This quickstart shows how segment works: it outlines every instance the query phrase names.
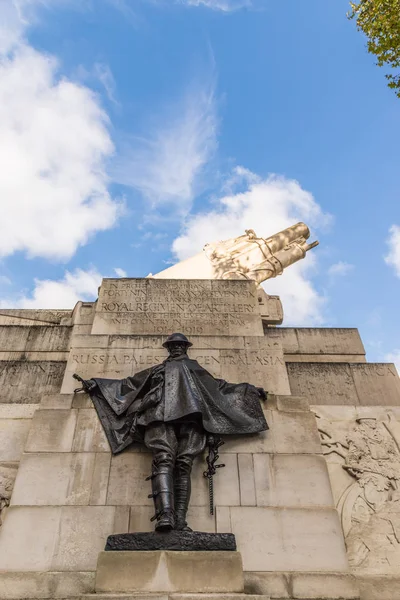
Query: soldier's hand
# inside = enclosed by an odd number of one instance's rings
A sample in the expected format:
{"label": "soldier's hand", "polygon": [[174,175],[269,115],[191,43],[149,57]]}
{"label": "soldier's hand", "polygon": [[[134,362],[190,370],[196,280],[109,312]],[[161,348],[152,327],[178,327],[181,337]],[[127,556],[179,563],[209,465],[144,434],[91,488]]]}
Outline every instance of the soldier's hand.
{"label": "soldier's hand", "polygon": [[82,378],[77,374],[73,374],[73,378],[80,382],[83,386],[80,388],[76,388],[73,393],[85,392],[89,392],[94,389],[97,385],[97,384],[94,380],[90,379],[91,380],[85,380]]}
{"label": "soldier's hand", "polygon": [[268,392],[266,392],[263,388],[259,387],[255,388],[257,389],[259,396],[261,400],[265,401],[267,400],[267,396]]}

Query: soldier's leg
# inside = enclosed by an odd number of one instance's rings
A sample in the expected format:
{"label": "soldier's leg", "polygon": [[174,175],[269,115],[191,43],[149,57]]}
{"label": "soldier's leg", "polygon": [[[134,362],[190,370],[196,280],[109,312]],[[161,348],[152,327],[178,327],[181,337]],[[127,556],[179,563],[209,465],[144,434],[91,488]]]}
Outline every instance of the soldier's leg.
{"label": "soldier's leg", "polygon": [[201,425],[189,423],[180,425],[177,430],[178,444],[177,454],[175,464],[175,529],[182,530],[191,531],[186,522],[186,517],[190,499],[191,491],[191,473],[194,458],[204,450],[206,442],[206,435]]}
{"label": "soldier's leg", "polygon": [[167,531],[175,528],[174,488],[174,467],[178,444],[174,428],[172,425],[160,422],[156,422],[148,426],[145,431],[144,442],[147,448],[151,449],[153,453],[152,472],[151,477],[152,489],[152,493],[149,497],[153,498],[155,509],[155,516],[151,519],[157,521],[155,529],[159,531]]}

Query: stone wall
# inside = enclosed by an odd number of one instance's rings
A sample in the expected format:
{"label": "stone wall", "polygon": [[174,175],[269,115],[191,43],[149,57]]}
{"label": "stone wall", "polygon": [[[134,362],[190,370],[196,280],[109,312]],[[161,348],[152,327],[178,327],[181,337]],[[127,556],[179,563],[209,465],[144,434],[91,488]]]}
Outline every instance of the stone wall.
{"label": "stone wall", "polygon": [[306,395],[312,405],[380,406],[395,405],[400,406],[400,381],[395,365],[388,363],[305,363],[301,362],[295,363],[288,362],[287,366],[291,392],[296,395]]}
{"label": "stone wall", "polygon": [[[17,572],[30,572],[17,584],[11,597],[23,597],[29,592],[34,597],[43,581],[52,582],[57,572],[63,582],[69,575],[70,595],[92,590],[97,557],[110,533],[151,530],[152,502],[148,497],[149,483],[144,480],[150,472],[151,456],[140,446],[112,458],[96,414],[86,395],[60,395],[46,398],[46,407],[35,412],[26,442],[7,515],[0,536],[0,545],[8,551],[0,554],[0,569],[7,572],[0,581],[0,596],[4,596]],[[202,475],[205,468],[204,457],[199,458],[194,466],[192,499],[188,522],[195,529],[213,532],[235,532],[245,571],[257,574],[258,585],[268,585],[268,572],[329,573],[346,575],[348,567],[340,523],[334,505],[325,461],[321,455],[321,447],[315,420],[305,399],[285,396],[270,397],[266,414],[271,430],[251,437],[232,437],[222,446],[221,460],[226,466],[215,476],[216,516],[209,516],[207,482]],[[34,547],[36,552],[26,553],[25,549]],[[348,587],[353,585],[349,576]]]}

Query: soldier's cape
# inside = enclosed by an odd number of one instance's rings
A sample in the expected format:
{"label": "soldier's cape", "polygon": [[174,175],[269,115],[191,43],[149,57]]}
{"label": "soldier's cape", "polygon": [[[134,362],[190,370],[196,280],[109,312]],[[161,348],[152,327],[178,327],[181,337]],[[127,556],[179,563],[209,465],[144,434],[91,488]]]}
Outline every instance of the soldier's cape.
{"label": "soldier's cape", "polygon": [[196,361],[185,356],[178,359],[168,359],[161,364],[142,371],[133,376],[121,380],[94,378],[89,381],[97,383],[89,392],[108,439],[112,452],[117,454],[134,442],[142,442],[145,427],[155,421],[167,422],[193,419],[201,423],[208,433],[229,435],[257,433],[268,429],[259,398],[265,398],[265,391],[248,383],[232,384],[220,379],[216,379]]}

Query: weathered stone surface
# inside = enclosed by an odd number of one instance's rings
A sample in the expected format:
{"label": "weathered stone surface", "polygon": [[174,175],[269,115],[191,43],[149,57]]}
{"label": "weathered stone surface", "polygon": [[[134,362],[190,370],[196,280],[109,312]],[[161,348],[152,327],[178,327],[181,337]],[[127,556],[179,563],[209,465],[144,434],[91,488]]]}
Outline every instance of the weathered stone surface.
{"label": "weathered stone surface", "polygon": [[19,507],[13,506],[9,508],[1,530],[0,572],[7,571],[95,571],[98,553],[104,548],[107,537],[113,529],[115,514],[114,507],[95,506]]}
{"label": "weathered stone surface", "polygon": [[97,593],[108,592],[118,593],[125,592],[189,592],[212,593],[243,592],[244,585],[241,555],[237,552],[199,552],[159,551],[157,552],[101,552],[98,559],[95,588]]}
{"label": "weathered stone surface", "polygon": [[[255,435],[241,436],[224,436],[225,443],[222,447],[223,454],[238,453],[301,454],[318,454],[322,452],[320,441],[314,414],[308,411],[298,412],[286,412],[274,410],[274,406],[272,410],[266,409],[264,411],[270,430]],[[270,405],[268,399],[266,405]]]}
{"label": "weathered stone surface", "polygon": [[[279,344],[262,337],[250,336],[240,336],[236,337],[228,336],[213,337],[189,336],[193,346],[189,351],[189,356],[197,361],[215,377],[222,378],[234,383],[239,383],[245,381],[264,388],[269,392],[284,395],[290,393],[289,382],[282,349]],[[136,336],[109,336],[109,348],[91,346],[91,336],[83,336],[86,346],[72,347],[69,357],[62,389],[62,394],[70,394],[78,385],[72,376],[76,371],[85,379],[93,377],[116,378],[126,377],[164,361],[168,352],[161,346],[166,336]]]}
{"label": "weathered stone surface", "polygon": [[28,404],[39,403],[43,394],[48,393],[50,394],[59,392],[63,379],[66,363],[58,361],[0,361],[0,403],[7,403]]}
{"label": "weathered stone surface", "polygon": [[125,279],[103,279],[100,291],[92,330],[92,334],[163,334],[175,331],[184,331],[186,335],[263,335],[262,323],[258,305],[258,299],[256,283],[248,281],[184,280]]}
{"label": "weathered stone surface", "polygon": [[220,533],[232,533],[232,524],[231,522],[230,507],[218,506],[216,508],[216,531]]}
{"label": "weathered stone surface", "polygon": [[53,555],[58,539],[61,514],[62,507],[11,507],[7,510],[7,514],[1,529],[0,571],[47,571],[51,570]]}
{"label": "weathered stone surface", "polygon": [[51,409],[47,410],[38,410],[33,417],[25,449],[26,452],[71,452],[73,440],[76,425],[77,415],[77,410],[64,410]]}
{"label": "weathered stone surface", "polygon": [[304,600],[316,599],[337,600],[359,600],[360,596],[359,586],[354,575],[346,574],[312,573],[302,574],[292,574],[292,588],[294,598]]}
{"label": "weathered stone surface", "polygon": [[236,543],[234,535],[230,533],[219,533],[221,534],[200,532],[171,531],[163,533],[156,532],[134,533],[128,533],[108,536],[105,551],[151,551],[160,550],[183,551],[236,551]]}
{"label": "weathered stone surface", "polygon": [[[79,392],[81,393],[74,394],[73,397],[72,404],[72,408],[81,409],[90,409],[94,410],[94,407],[90,397],[88,393]],[[60,395],[64,396],[64,393]]]}
{"label": "weathered stone surface", "polygon": [[82,409],[78,411],[78,415],[72,449],[75,452],[109,452],[110,450],[109,445],[102,426],[97,414],[93,409]]}
{"label": "weathered stone surface", "polygon": [[10,326],[13,325],[23,326],[42,325],[58,325],[63,323],[70,324],[69,322],[72,312],[71,310],[65,310],[27,309],[0,309],[0,325]]}
{"label": "weathered stone surface", "polygon": [[96,308],[96,302],[83,302],[79,301],[75,306],[72,315],[72,320],[74,327],[74,334],[80,333],[82,327],[91,326],[93,322]]}
{"label": "weathered stone surface", "polygon": [[253,455],[251,454],[239,454],[238,458],[240,498],[240,504],[243,506],[254,506],[257,504],[256,499],[256,492],[254,472]]}
{"label": "weathered stone surface", "polygon": [[245,586],[245,592],[253,597],[253,595],[262,594],[267,594],[274,598],[278,598],[281,600],[293,599],[292,590],[291,573],[271,572],[244,572]]}
{"label": "weathered stone surface", "polygon": [[265,455],[257,454],[253,456],[254,464],[256,499],[257,506],[306,507],[333,507],[333,500],[328,472],[325,461],[323,457],[306,455]]}
{"label": "weathered stone surface", "polygon": [[389,363],[371,363],[367,364],[359,364],[351,366],[352,374],[360,405],[369,406],[386,406],[395,405],[400,406],[400,379],[394,365]]}
{"label": "weathered stone surface", "polygon": [[61,352],[69,350],[69,343],[72,331],[72,327],[59,325],[41,326],[0,326],[0,351],[14,352]]}
{"label": "weathered stone surface", "polygon": [[[104,504],[105,496],[107,488],[110,459],[109,455],[98,455],[91,453],[43,453],[39,454],[25,454],[20,464],[17,480],[14,489],[12,500],[12,505],[51,505],[73,505]],[[103,457],[107,461],[100,461]]]}
{"label": "weathered stone surface", "polygon": [[312,571],[341,572],[349,570],[341,527],[337,513],[334,509],[293,509],[250,507],[230,507],[232,530],[235,534],[239,550],[242,554],[245,571]]}
{"label": "weathered stone surface", "polygon": [[[145,592],[141,593],[123,593],[119,594],[109,593],[102,593],[84,594],[86,595],[79,600],[169,600],[170,596],[167,592],[163,593],[150,593]],[[207,600],[206,598],[203,600]]]}
{"label": "weathered stone surface", "polygon": [[95,453],[95,462],[93,471],[91,489],[89,503],[91,505],[105,505],[107,496],[111,457],[111,453]]}
{"label": "weathered stone surface", "polygon": [[25,405],[17,404],[0,404],[0,419],[31,419],[38,408],[38,404],[23,404]]}
{"label": "weathered stone surface", "polygon": [[72,404],[74,395],[72,394],[47,394],[42,396],[40,405],[40,409],[52,409],[67,410],[72,408]]}
{"label": "weathered stone surface", "polygon": [[357,580],[353,575],[340,573],[318,573],[264,572],[249,572],[245,574],[245,591],[253,596],[253,594],[268,594],[273,598],[285,599],[328,600],[359,600],[360,597]]}
{"label": "weathered stone surface", "polygon": [[30,425],[30,419],[0,419],[0,461],[18,461],[21,455],[27,439]]}
{"label": "weathered stone surface", "polygon": [[[235,593],[237,594],[222,593],[216,594],[192,594],[194,593],[178,594],[180,593],[175,594],[174,593],[169,595],[169,600],[250,600],[246,594]],[[270,596],[262,595],[252,595],[251,600],[270,600]]]}
{"label": "weathered stone surface", "polygon": [[151,519],[154,515],[155,511],[153,506],[131,506],[129,510],[128,526],[116,533],[124,533],[149,532],[154,531],[154,522],[151,522]]}
{"label": "weathered stone surface", "polygon": [[266,337],[271,338],[278,338],[281,342],[286,355],[336,355],[354,355],[365,356],[365,349],[361,340],[358,330],[354,328],[294,328],[280,327],[275,329],[267,329],[265,333]]}
{"label": "weathered stone surface", "polygon": [[68,359],[69,353],[68,351],[56,352],[37,352],[13,351],[9,352],[0,350],[0,361],[14,363],[22,362],[25,363],[30,363],[37,362],[35,363],[50,362],[60,362],[65,363]]}
{"label": "weathered stone surface", "polygon": [[[116,534],[129,532],[130,507],[126,506],[115,506],[115,512],[113,529],[113,533]],[[139,531],[143,531],[140,528]]]}
{"label": "weathered stone surface", "polygon": [[347,405],[351,406],[366,405],[395,405],[400,406],[400,381],[394,365],[374,363],[368,364],[355,364],[339,363],[335,364],[323,363],[287,363],[290,385],[293,394],[303,395],[308,397],[310,404],[315,405]]}
{"label": "weathered stone surface", "polygon": [[114,507],[96,506],[71,506],[62,508],[59,530],[58,542],[53,555],[51,565],[51,570],[58,571],[91,571],[95,570],[99,552],[103,550],[108,535],[113,528],[115,513]]}
{"label": "weathered stone surface", "polygon": [[[309,412],[310,408],[308,400],[306,397],[298,396],[294,396],[276,395],[276,402],[277,410],[284,412]],[[268,406],[270,403],[268,397]]]}
{"label": "weathered stone surface", "polygon": [[287,363],[291,392],[295,395],[306,396],[312,405],[326,404],[329,405],[358,405],[359,401],[352,374],[351,368],[349,364],[343,363],[332,364],[326,363]]}
{"label": "weathered stone surface", "polygon": [[357,581],[360,589],[361,599],[364,600],[395,600],[399,597],[400,581],[400,576],[365,576],[357,577]]}
{"label": "weathered stone surface", "polygon": [[122,505],[153,506],[153,501],[147,497],[150,492],[150,483],[144,480],[151,474],[151,464],[152,458],[150,453],[131,453],[128,452],[112,457],[111,464],[109,484],[107,498],[107,504],[120,506]]}
{"label": "weathered stone surface", "polygon": [[94,588],[95,572],[77,572],[2,572],[0,576],[0,597],[5,600],[37,599],[50,599],[59,598],[68,599],[76,598],[93,591]]}
{"label": "weathered stone surface", "polygon": [[189,525],[193,530],[211,533],[216,533],[216,519],[215,515],[210,515],[209,511],[209,507],[210,506],[206,505],[201,507],[194,506],[190,506],[187,515],[187,521]]}
{"label": "weathered stone surface", "polygon": [[273,439],[273,444],[274,452],[278,454],[317,454],[321,452],[320,441],[314,415],[310,412],[295,413],[291,412],[275,411],[271,411],[272,419],[270,426]]}

